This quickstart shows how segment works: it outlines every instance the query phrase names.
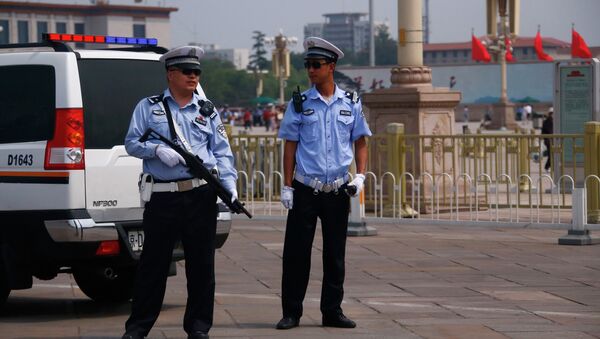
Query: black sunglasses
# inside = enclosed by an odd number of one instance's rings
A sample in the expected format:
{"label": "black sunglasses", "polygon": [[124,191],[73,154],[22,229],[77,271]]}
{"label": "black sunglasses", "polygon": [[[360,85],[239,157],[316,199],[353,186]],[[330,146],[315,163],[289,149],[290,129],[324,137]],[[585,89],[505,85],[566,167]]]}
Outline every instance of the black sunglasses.
{"label": "black sunglasses", "polygon": [[176,70],[181,72],[183,74],[187,76],[194,74],[195,76],[199,76],[201,74],[201,70],[197,69],[184,69],[174,68],[171,70]]}
{"label": "black sunglasses", "polygon": [[331,62],[324,61],[326,62],[314,61],[306,61],[304,62],[304,66],[307,70],[308,69],[312,67],[314,69],[320,69],[322,65],[328,64]]}

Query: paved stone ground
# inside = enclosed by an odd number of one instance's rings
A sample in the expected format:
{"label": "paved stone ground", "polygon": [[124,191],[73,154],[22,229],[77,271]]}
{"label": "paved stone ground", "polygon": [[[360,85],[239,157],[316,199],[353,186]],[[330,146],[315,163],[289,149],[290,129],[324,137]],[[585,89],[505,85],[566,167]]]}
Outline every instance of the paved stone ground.
{"label": "paved stone ground", "polygon": [[[229,240],[217,255],[217,290],[214,326],[210,334],[214,338],[498,338],[532,339],[537,338],[600,338],[600,246],[559,246],[556,239],[565,234],[564,230],[544,229],[382,224],[377,226],[378,236],[349,238],[347,252],[346,298],[343,307],[346,314],[359,323],[356,329],[333,329],[320,326],[319,301],[321,273],[321,238],[318,230],[313,252],[313,269],[300,327],[285,331],[274,330],[274,325],[280,318],[280,279],[284,229],[282,220],[252,220],[236,219]],[[34,289],[13,292],[0,316],[0,338],[120,338],[130,305],[98,305],[85,297],[68,274],[51,281],[36,281]],[[181,326],[186,297],[184,273],[180,262],[178,276],[169,279],[163,311],[149,337],[155,338],[186,338]]]}

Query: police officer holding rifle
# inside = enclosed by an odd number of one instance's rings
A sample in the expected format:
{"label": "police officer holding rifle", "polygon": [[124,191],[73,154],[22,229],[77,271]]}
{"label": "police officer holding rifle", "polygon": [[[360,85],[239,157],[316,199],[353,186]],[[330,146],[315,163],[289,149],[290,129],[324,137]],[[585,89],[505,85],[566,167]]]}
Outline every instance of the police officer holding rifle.
{"label": "police officer holding rifle", "polygon": [[233,157],[224,127],[212,103],[196,91],[201,73],[200,59],[204,52],[201,48],[193,46],[178,47],[161,56],[160,60],[165,63],[168,87],[162,94],[142,99],[135,108],[125,140],[125,148],[130,155],[143,159],[143,174],[140,179],[141,199],[146,201],[143,222],[145,238],[134,289],[131,314],[126,323],[126,331],[122,338],[142,338],[148,335],[160,312],[166,287],[166,282],[175,242],[180,238],[184,247],[188,294],[183,326],[189,338],[207,338],[213,322],[215,284],[214,263],[217,214],[217,191],[203,179],[189,171],[195,164],[188,164],[182,155],[156,137],[160,135],[168,138],[187,152],[203,160],[203,166],[218,178],[222,191],[219,195],[229,199],[228,206],[237,206],[237,213],[241,212],[236,189],[237,173],[233,165]]}

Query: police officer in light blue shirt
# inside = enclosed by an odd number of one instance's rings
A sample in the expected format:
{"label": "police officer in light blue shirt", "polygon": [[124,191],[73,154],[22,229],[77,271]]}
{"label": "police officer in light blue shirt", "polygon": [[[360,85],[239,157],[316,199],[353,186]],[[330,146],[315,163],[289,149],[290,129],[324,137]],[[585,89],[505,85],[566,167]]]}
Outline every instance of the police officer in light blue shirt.
{"label": "police officer in light blue shirt", "polygon": [[[333,79],[336,63],[343,56],[343,52],[324,39],[313,37],[305,39],[305,66],[313,87],[303,93],[296,93],[288,106],[280,127],[279,137],[285,139],[284,152],[284,186],[281,193],[281,201],[285,208],[289,209],[286,228],[283,258],[282,291],[283,316],[276,326],[277,330],[297,327],[303,311],[302,305],[309,279],[311,250],[318,217],[321,221],[323,236],[323,277],[320,308],[322,313],[322,325],[333,327],[352,328],[357,325],[344,315],[341,308],[345,270],[344,260],[349,208],[349,194],[358,195],[363,188],[367,158],[366,137],[371,135],[358,95],[340,89]],[[357,173],[349,183],[349,166],[354,158],[356,162]]]}
{"label": "police officer in light blue shirt", "polygon": [[204,160],[204,166],[218,175],[222,184],[232,195],[232,201],[237,199],[236,185],[237,173],[233,165],[233,157],[221,119],[198,85],[201,72],[199,61],[204,52],[200,47],[185,46],[169,51],[159,59],[166,64],[168,87],[162,94],[141,100],[135,108],[125,140],[125,148],[130,155],[143,159],[143,185],[150,188],[151,197],[145,206],[143,225],[145,238],[134,289],[131,315],[126,323],[126,332],[123,338],[142,338],[147,336],[160,312],[165,291],[166,282],[175,242],[180,239],[184,248],[188,293],[188,300],[184,317],[184,329],[188,334],[188,338],[208,338],[208,332],[212,326],[215,288],[214,263],[216,227],[218,210],[215,191],[203,180],[191,177],[183,157],[159,140],[138,141],[149,127],[172,140]]}

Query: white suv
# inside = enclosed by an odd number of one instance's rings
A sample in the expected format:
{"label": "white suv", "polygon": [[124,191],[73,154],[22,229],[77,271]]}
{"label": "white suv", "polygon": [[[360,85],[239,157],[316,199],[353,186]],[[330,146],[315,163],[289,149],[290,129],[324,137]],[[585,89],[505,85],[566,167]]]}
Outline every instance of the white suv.
{"label": "white suv", "polygon": [[[94,300],[124,301],[130,298],[139,253],[144,245],[141,225],[143,206],[140,202],[137,183],[142,167],[141,160],[127,155],[123,143],[133,109],[141,98],[161,93],[166,85],[164,67],[157,59],[167,50],[146,39],[129,40],[122,38],[112,40],[132,43],[138,46],[115,49],[93,50],[85,49],[73,50],[68,44],[53,40],[109,42],[110,37],[49,34],[42,43],[0,45],[0,306],[4,303],[11,289],[32,288],[32,276],[42,279],[52,279],[59,273],[72,273],[81,290]],[[231,214],[225,205],[220,204],[217,231],[217,247],[221,247],[227,238],[231,224]],[[182,249],[178,246],[174,253],[173,261],[184,259]],[[174,264],[170,274],[176,274]]]}

